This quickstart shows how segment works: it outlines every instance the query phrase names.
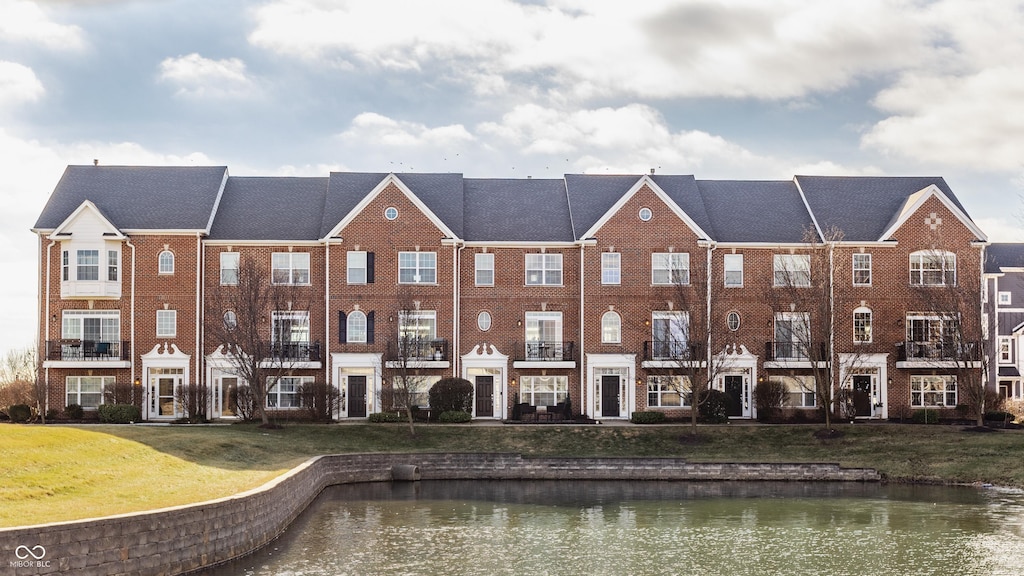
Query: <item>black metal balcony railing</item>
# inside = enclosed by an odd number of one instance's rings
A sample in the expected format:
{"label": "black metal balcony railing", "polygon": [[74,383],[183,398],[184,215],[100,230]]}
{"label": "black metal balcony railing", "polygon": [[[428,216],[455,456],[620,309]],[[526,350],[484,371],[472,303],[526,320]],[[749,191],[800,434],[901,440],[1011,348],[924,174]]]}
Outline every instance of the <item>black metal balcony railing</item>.
{"label": "black metal balcony railing", "polygon": [[643,358],[646,362],[652,360],[659,361],[697,361],[705,359],[705,348],[703,342],[694,342],[662,340],[645,341],[643,345]]}
{"label": "black metal balcony railing", "polygon": [[289,362],[287,361],[317,362],[321,361],[321,345],[319,341],[316,342],[273,342],[269,344],[269,358],[275,361]]}
{"label": "black metal balcony railing", "polygon": [[812,361],[812,353],[816,353],[814,360],[819,361],[827,361],[827,347],[825,342],[809,343],[794,341],[770,341],[765,343],[765,359],[768,361]]}
{"label": "black metal balcony railing", "polygon": [[388,361],[400,361],[404,358],[410,361],[450,361],[450,349],[449,342],[445,339],[412,339],[388,343]]}
{"label": "black metal balcony railing", "polygon": [[954,340],[948,340],[924,341],[923,342],[911,341],[897,344],[897,361],[925,360],[938,361],[979,361],[981,346],[979,342],[958,343]]}
{"label": "black metal balcony railing", "polygon": [[516,351],[516,361],[561,362],[575,361],[575,351],[574,342],[570,341],[530,341],[522,345],[515,343],[514,348]]}
{"label": "black metal balcony railing", "polygon": [[46,340],[46,360],[71,361],[130,361],[130,341],[100,341],[77,339]]}

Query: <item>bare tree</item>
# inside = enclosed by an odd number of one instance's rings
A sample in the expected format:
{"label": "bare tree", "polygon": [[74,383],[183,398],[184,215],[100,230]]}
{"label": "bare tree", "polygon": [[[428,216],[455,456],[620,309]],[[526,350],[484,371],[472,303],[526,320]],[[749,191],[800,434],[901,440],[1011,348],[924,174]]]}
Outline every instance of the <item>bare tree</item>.
{"label": "bare tree", "polygon": [[[983,307],[978,276],[968,268],[957,269],[957,255],[946,249],[941,235],[937,234],[931,249],[913,254],[911,265],[911,283],[915,300],[920,307],[920,313],[907,321],[907,339],[904,343],[903,354],[908,358],[932,364],[936,370],[954,377],[958,401],[962,398],[972,411],[978,425],[983,426],[986,407],[986,385],[988,361],[982,350],[983,333],[981,323]],[[947,405],[946,395],[948,389],[938,390],[932,383],[922,382],[920,391],[912,389],[911,395],[920,394],[920,405]]]}
{"label": "bare tree", "polygon": [[430,318],[420,314],[419,305],[407,288],[403,287],[398,294],[399,312],[398,310],[399,332],[393,345],[389,340],[388,355],[391,359],[389,364],[392,371],[391,383],[393,408],[405,411],[411,437],[415,436],[414,413],[417,398],[426,392],[425,387],[430,378],[423,374],[424,362],[431,360],[440,352],[439,342],[436,338],[436,325],[432,326]]}
{"label": "bare tree", "polygon": [[208,386],[204,383],[192,383],[178,387],[175,391],[175,398],[189,422],[193,423],[197,423],[205,421],[209,414],[209,407],[210,391]]}
{"label": "bare tree", "polygon": [[45,381],[39,377],[39,360],[36,348],[32,345],[19,350],[9,350],[0,365],[0,397],[3,404],[0,408],[5,409],[12,404],[26,404],[34,407],[42,422],[45,423],[46,391]]}
{"label": "bare tree", "polygon": [[[666,304],[669,310],[665,312],[655,312],[652,321],[652,340],[646,348],[645,358],[658,366],[647,368],[648,373],[657,377],[662,390],[668,389],[679,395],[682,405],[685,398],[690,407],[691,434],[696,436],[700,406],[707,401],[714,382],[727,366],[727,357],[724,352],[728,331],[724,324],[714,322],[717,311],[710,293],[709,274],[711,252],[707,252],[707,262],[686,268],[672,269],[669,278],[671,287],[667,294],[672,298]],[[714,352],[720,347],[724,353]]]}
{"label": "bare tree", "polygon": [[775,254],[773,284],[767,288],[765,298],[773,314],[773,338],[766,350],[766,358],[778,361],[800,362],[813,380],[813,393],[824,414],[826,428],[831,430],[833,409],[840,391],[846,389],[863,352],[863,347],[854,347],[840,359],[836,345],[837,340],[836,311],[849,307],[848,291],[835,289],[836,251],[843,239],[843,232],[836,228],[823,231],[823,239],[814,228],[805,231],[804,236],[807,247],[789,254]]}
{"label": "bare tree", "polygon": [[300,361],[319,358],[319,345],[309,341],[310,329],[308,303],[299,300],[299,294],[292,282],[275,282],[268,267],[252,257],[240,257],[233,286],[230,281],[218,288],[211,299],[211,320],[207,326],[209,337],[223,348],[232,365],[231,372],[246,382],[252,398],[253,410],[264,426],[270,425],[268,410],[268,395]]}

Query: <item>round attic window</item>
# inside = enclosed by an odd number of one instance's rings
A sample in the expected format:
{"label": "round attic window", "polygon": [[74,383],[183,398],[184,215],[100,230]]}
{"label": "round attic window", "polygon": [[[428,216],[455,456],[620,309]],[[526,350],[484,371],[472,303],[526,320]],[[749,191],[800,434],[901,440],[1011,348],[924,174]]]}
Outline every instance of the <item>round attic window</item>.
{"label": "round attic window", "polygon": [[398,212],[397,208],[393,207],[387,207],[384,212],[385,218],[388,220],[395,220],[398,216]]}
{"label": "round attic window", "polygon": [[645,222],[650,221],[653,215],[651,208],[644,207],[640,209],[638,216],[641,220]]}

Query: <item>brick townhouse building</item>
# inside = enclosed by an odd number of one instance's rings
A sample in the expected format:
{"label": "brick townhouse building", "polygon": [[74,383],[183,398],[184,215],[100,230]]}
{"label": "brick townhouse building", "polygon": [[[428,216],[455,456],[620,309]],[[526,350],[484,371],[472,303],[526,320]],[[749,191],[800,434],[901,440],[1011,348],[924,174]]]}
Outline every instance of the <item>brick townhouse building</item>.
{"label": "brick townhouse building", "polygon": [[640,410],[688,413],[690,379],[699,372],[730,399],[730,417],[756,418],[755,387],[766,380],[784,383],[789,410],[816,409],[827,403],[815,381],[849,392],[851,417],[886,419],[926,406],[951,409],[966,402],[958,383],[983,371],[981,308],[965,308],[962,301],[980,300],[986,239],[941,177],[798,177],[784,181],[699,180],[690,175],[567,175],[561,179],[475,179],[456,174],[330,173],[326,178],[232,177],[226,167],[68,166],[34,227],[40,250],[40,355],[51,409],[75,404],[94,409],[112,387],[131,388],[147,419],[174,419],[182,412],[174,390],[200,383],[210,387],[210,417],[234,417],[233,394],[244,382],[233,364],[234,351],[216,336],[239,318],[223,296],[235,293],[247,261],[267,271],[266,282],[287,289],[288,296],[265,306],[255,323],[269,346],[259,354],[279,367],[266,402],[275,411],[299,408],[298,389],[315,381],[330,383],[342,394],[338,418],[360,418],[391,405],[396,381],[409,381],[414,404],[424,405],[430,383],[447,376],[465,377],[475,385],[474,418],[507,419],[516,404],[547,408],[569,399],[574,412],[597,418],[626,418]]}

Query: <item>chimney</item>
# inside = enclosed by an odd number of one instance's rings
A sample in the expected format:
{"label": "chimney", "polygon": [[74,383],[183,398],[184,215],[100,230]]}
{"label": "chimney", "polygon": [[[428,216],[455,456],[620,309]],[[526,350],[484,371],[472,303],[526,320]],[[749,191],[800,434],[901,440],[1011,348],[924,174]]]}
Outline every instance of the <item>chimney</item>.
{"label": "chimney", "polygon": [[655,174],[655,168],[651,167],[653,168],[650,168],[650,174],[653,175]]}
{"label": "chimney", "polygon": [[99,162],[98,158],[93,160],[94,166],[98,166]]}

